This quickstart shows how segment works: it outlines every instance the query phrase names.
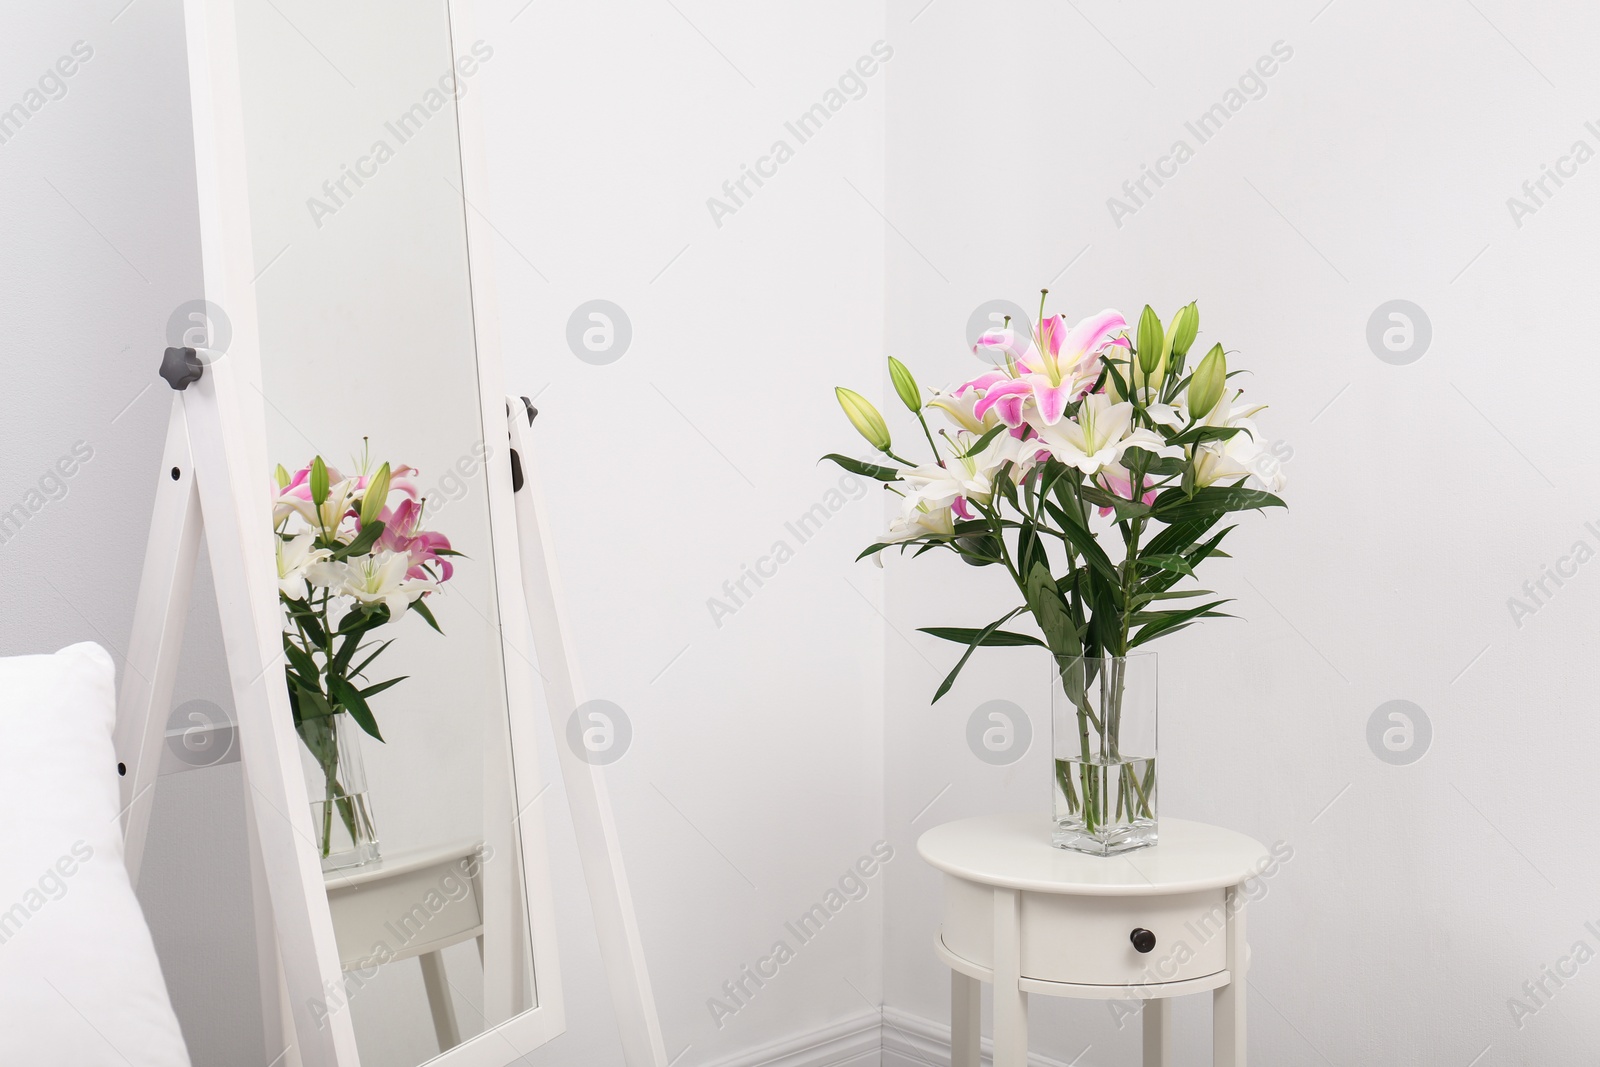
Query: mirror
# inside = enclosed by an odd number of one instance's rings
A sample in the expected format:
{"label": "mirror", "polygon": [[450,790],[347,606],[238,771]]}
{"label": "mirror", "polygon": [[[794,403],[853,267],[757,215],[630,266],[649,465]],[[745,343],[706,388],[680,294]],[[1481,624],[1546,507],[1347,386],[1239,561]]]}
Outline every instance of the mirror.
{"label": "mirror", "polygon": [[485,427],[476,353],[456,101],[493,50],[481,42],[454,41],[445,0],[358,0],[331,6],[307,0],[235,0],[268,454],[282,468],[273,491],[289,647],[287,671],[313,822],[344,972],[344,995],[329,997],[327,1012],[349,1010],[365,1067],[413,1067],[539,1003],[525,881],[513,827],[529,797],[517,797],[511,772],[506,665],[500,631],[485,457],[505,440],[505,425]]}

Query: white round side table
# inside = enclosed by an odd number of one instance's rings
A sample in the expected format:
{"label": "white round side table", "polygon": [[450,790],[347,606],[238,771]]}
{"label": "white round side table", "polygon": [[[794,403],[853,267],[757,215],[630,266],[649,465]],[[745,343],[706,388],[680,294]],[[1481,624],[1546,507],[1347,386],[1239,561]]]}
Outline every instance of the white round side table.
{"label": "white round side table", "polygon": [[1268,865],[1268,849],[1245,835],[1206,824],[1161,818],[1157,845],[1112,857],[1091,856],[1052,847],[1050,818],[1028,813],[965,819],[932,828],[918,840],[919,855],[945,875],[942,928],[934,949],[952,971],[952,1067],[980,1067],[980,982],[994,985],[994,1067],[1027,1067],[1027,994],[1143,1003],[1144,1067],[1166,1067],[1171,1061],[1170,997],[1209,990],[1213,996],[1213,1067],[1246,1067],[1245,974],[1248,961],[1242,885]]}

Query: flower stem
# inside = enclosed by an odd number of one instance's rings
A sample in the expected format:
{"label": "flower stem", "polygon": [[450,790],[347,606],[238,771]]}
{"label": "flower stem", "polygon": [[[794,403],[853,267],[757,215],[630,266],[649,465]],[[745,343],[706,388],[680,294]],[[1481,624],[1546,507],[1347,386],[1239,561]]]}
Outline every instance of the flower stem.
{"label": "flower stem", "polygon": [[330,855],[331,845],[331,826],[334,798],[333,790],[334,780],[330,774],[327,780],[326,800],[324,807],[321,834],[321,858],[326,859]]}

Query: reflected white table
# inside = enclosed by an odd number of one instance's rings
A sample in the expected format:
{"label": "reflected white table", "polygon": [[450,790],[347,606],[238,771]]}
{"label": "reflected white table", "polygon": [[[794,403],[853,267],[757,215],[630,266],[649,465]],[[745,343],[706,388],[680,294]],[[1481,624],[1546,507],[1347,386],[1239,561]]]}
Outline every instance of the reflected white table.
{"label": "reflected white table", "polygon": [[936,827],[919,838],[918,854],[945,875],[942,929],[934,944],[937,955],[952,968],[952,1067],[980,1067],[980,982],[994,985],[994,1067],[1026,1067],[1028,993],[1101,1000],[1126,999],[1130,1014],[1143,1004],[1144,1067],[1167,1067],[1171,1062],[1170,998],[1187,993],[1213,992],[1213,1067],[1246,1067],[1245,974],[1248,961],[1242,885],[1269,863],[1268,850],[1247,836],[1209,825],[1163,818],[1156,846],[1112,857],[1095,857],[1052,847],[1049,817],[1017,814],[966,819]]}
{"label": "reflected white table", "polygon": [[481,961],[483,948],[481,840],[469,840],[387,855],[375,863],[323,874],[342,968],[346,972],[370,972],[387,963],[417,956],[441,1053],[461,1041],[442,955],[444,948],[476,937]]}

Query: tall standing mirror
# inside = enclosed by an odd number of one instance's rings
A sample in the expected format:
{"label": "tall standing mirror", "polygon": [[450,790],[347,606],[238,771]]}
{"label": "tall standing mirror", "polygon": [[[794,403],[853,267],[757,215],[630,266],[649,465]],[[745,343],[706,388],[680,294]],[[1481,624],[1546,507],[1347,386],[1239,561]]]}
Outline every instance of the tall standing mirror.
{"label": "tall standing mirror", "polygon": [[[565,1029],[541,798],[548,788],[537,749],[565,734],[582,691],[565,640],[538,476],[532,405],[505,397],[482,198],[482,137],[473,92],[494,48],[470,32],[470,0],[354,0],[331,8],[305,0],[185,0],[208,336],[166,349],[161,374],[176,392],[120,705],[118,735],[128,870],[138,878],[191,579],[205,535],[239,723],[269,1058],[288,1067],[506,1067]],[[603,769],[566,744],[554,744],[626,1064],[639,1067],[668,1064]]]}
{"label": "tall standing mirror", "polygon": [[486,421],[477,351],[457,103],[494,50],[481,40],[455,40],[446,0],[235,0],[235,12],[267,452],[275,473],[275,539],[287,640],[285,674],[343,978],[323,1010],[348,1012],[364,1067],[414,1067],[540,1004],[550,975],[531,933],[529,880],[543,878],[542,858],[522,856],[516,828],[532,799],[516,789],[487,460],[505,441],[505,422]]}

